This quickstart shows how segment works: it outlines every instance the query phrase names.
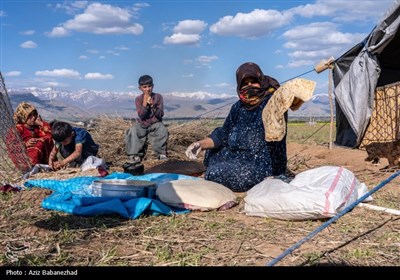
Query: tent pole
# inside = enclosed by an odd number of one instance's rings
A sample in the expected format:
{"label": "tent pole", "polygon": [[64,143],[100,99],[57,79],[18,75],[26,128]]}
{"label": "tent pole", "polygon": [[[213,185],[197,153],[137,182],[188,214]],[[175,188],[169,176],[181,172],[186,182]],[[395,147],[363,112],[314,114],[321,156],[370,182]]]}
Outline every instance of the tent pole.
{"label": "tent pole", "polygon": [[328,80],[329,80],[328,91],[330,106],[330,126],[329,145],[329,149],[332,149],[333,128],[334,117],[332,116],[334,115],[333,110],[332,89],[333,74],[332,71],[333,67],[334,57],[333,58],[332,56],[325,60],[326,59],[324,59],[319,62],[314,68],[315,72],[319,74],[327,69],[329,69]]}
{"label": "tent pole", "polygon": [[332,71],[333,67],[331,63],[328,68],[329,68],[328,87],[328,91],[330,107],[330,124],[329,143],[329,149],[332,149],[333,128],[334,119],[333,108],[332,89],[332,78],[333,80]]}

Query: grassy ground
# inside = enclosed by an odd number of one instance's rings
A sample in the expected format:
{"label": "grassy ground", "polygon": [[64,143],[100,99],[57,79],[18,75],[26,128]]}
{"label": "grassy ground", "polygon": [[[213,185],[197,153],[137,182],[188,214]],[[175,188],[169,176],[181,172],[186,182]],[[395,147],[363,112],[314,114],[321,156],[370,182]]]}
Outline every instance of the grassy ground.
{"label": "grassy ground", "polygon": [[[243,212],[245,194],[238,194],[239,205],[225,211],[192,212],[187,214],[167,216],[143,216],[134,220],[128,220],[118,216],[82,217],[44,209],[40,205],[42,200],[50,194],[50,190],[34,188],[20,192],[0,194],[0,266],[7,266],[176,266],[264,266],[326,222],[327,220],[288,221],[261,217],[247,216]],[[357,207],[352,211],[333,223],[276,264],[276,266],[400,266],[400,217],[395,215]],[[328,164],[343,163],[371,187],[381,182],[391,174],[364,164],[362,151],[346,150],[328,151],[329,135],[329,124],[319,123],[314,126],[290,123],[288,127],[289,168],[296,173],[312,168]],[[92,133],[97,140],[103,139],[102,145],[107,151],[102,151],[104,157],[114,162],[111,170],[120,171],[123,160],[123,149],[119,140],[104,139],[104,135],[111,135],[115,138],[122,137],[124,128],[130,125],[120,120],[105,119]],[[188,144],[206,134],[219,123],[204,122],[178,127],[170,124],[171,138],[171,158],[179,159]],[[400,192],[398,187],[399,181],[395,180],[374,196],[374,205],[399,209]],[[59,174],[60,179],[79,174]],[[153,159],[150,153],[145,162],[152,163]]]}
{"label": "grassy ground", "polygon": [[292,122],[294,123],[288,122],[288,131],[287,136],[288,134],[287,142],[290,143],[313,144],[320,145],[329,145],[329,141],[334,141],[335,133],[335,125],[332,126],[332,140],[330,140],[331,126],[329,122],[317,122],[311,125],[307,123],[301,122]]}

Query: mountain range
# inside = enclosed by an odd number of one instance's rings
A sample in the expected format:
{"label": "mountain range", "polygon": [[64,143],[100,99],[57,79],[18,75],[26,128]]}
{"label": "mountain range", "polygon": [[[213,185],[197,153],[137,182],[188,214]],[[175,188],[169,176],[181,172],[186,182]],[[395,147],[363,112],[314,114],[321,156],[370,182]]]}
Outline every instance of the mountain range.
{"label": "mountain range", "polygon": [[[128,92],[121,92],[99,91],[84,89],[77,91],[67,91],[50,88],[12,88],[7,91],[14,111],[19,103],[23,101],[31,103],[37,108],[43,119],[50,121],[54,119],[72,121],[84,121],[93,118],[98,118],[102,116],[115,117],[120,117],[128,119],[132,119],[137,117],[134,101],[138,93]],[[169,93],[162,93],[164,100],[165,119],[198,118],[225,118],[232,104],[238,100],[237,96],[228,95],[224,94],[220,95],[203,92],[193,92],[189,93],[175,92]],[[330,117],[330,111],[329,98],[327,94],[313,95],[312,99],[304,103],[298,110],[294,111],[289,110],[289,118],[311,117]]]}

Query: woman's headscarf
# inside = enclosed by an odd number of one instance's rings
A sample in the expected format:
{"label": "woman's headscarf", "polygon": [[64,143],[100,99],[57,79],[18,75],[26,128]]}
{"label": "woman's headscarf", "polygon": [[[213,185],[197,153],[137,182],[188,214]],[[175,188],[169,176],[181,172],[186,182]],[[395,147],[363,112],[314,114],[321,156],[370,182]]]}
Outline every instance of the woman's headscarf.
{"label": "woman's headscarf", "polygon": [[[236,72],[237,88],[237,93],[241,101],[247,110],[253,110],[257,108],[267,96],[275,91],[280,86],[278,81],[271,77],[264,75],[260,67],[256,63],[248,62],[243,64],[238,68]],[[243,80],[250,77],[256,79],[260,84],[260,88],[249,86],[241,89]]]}
{"label": "woman's headscarf", "polygon": [[14,117],[13,117],[16,124],[25,124],[28,118],[29,114],[30,114],[34,111],[37,111],[35,107],[34,106],[30,104],[25,102],[21,102],[17,107],[14,114]]}

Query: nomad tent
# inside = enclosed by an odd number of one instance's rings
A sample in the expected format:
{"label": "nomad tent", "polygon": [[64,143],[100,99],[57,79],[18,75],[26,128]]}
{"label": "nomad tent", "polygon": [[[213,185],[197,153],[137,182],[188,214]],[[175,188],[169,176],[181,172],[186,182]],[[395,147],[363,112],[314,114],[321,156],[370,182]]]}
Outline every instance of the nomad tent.
{"label": "nomad tent", "polygon": [[[372,138],[367,142],[387,142],[399,139],[400,95],[400,2],[396,1],[390,10],[386,13],[384,17],[368,36],[361,42],[334,61],[333,76],[336,111],[336,137],[335,144],[342,146],[355,147],[360,147],[369,125],[377,104],[376,92],[387,87],[392,87],[390,106],[385,108],[391,108],[389,113],[391,126],[390,131],[383,136]],[[388,124],[380,112],[380,122]],[[379,99],[385,103],[389,102],[386,96]],[[382,131],[378,124],[374,130]]]}

